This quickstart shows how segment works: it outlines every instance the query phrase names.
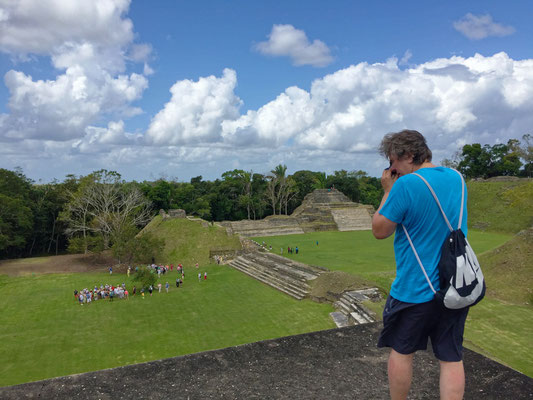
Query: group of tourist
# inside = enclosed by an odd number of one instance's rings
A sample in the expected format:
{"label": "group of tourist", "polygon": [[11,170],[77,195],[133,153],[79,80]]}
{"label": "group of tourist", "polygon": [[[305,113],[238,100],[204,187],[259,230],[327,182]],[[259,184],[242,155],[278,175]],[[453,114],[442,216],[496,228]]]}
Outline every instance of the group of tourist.
{"label": "group of tourist", "polygon": [[[174,264],[166,265],[158,265],[153,263],[146,266],[153,273],[157,274],[159,279],[163,275],[174,270]],[[134,267],[128,266],[127,270],[127,274],[129,277],[132,271],[138,272],[139,268],[138,266]],[[178,263],[176,267],[176,272],[179,274],[184,274],[182,264]],[[199,267],[198,263],[195,264],[196,268],[200,268]],[[110,272],[112,269],[110,266]]]}
{"label": "group of tourist", "polygon": [[[272,245],[267,245],[265,241],[261,241],[263,242],[260,244],[258,242],[254,242],[259,246],[262,247],[264,250],[271,251],[273,250]],[[287,249],[287,254],[297,254],[299,253],[299,249],[298,246],[294,247],[288,246]],[[284,252],[284,248],[282,246],[280,249],[280,253],[282,256]],[[318,247],[318,240],[316,243]]]}
{"label": "group of tourist", "polygon": [[[122,285],[112,286],[114,285],[103,284],[98,287],[95,285],[93,289],[85,288],[79,291],[74,289],[74,295],[75,299],[80,305],[89,304],[93,301],[108,299],[109,301],[113,301],[113,298],[128,299],[129,293],[124,282]],[[136,288],[134,287],[133,291],[135,294]]]}
{"label": "group of tourist", "polygon": [[[287,248],[287,253],[290,254],[297,254],[299,253],[299,249],[297,245],[295,248],[293,248],[289,246]],[[283,253],[283,247],[281,250],[281,253]]]}
{"label": "group of tourist", "polygon": [[[168,294],[170,286],[168,280],[163,286],[161,282],[154,286],[150,285],[146,288],[142,288],[138,291],[135,285],[129,293],[125,283],[115,285],[101,284],[99,288],[96,284],[93,289],[85,288],[79,291],[74,289],[74,296],[79,305],[89,304],[93,301],[102,300],[107,300],[112,301],[116,298],[123,299],[129,299],[130,294],[134,296],[139,292],[144,300],[145,294],[152,296],[156,289],[160,294],[163,288]],[[174,264],[166,265],[158,265],[153,263],[146,266],[153,274],[157,274],[159,278],[170,271],[176,270],[177,275],[175,283],[177,288],[183,285],[185,274],[182,264],[179,262],[175,268]],[[198,281],[207,280],[207,272],[202,273],[198,271]],[[136,267],[128,266],[127,271],[128,278],[132,271],[138,272],[140,267]],[[215,261],[219,264],[223,261],[223,257],[215,256]],[[199,269],[199,264],[195,262],[195,268]],[[112,274],[112,267],[109,267],[110,274]]]}

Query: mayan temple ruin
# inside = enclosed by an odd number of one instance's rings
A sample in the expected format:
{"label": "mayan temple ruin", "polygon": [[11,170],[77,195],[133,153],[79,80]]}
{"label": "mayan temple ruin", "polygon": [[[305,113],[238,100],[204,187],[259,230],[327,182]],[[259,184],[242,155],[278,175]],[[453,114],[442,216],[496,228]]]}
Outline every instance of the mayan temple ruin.
{"label": "mayan temple ruin", "polygon": [[290,216],[280,215],[273,215],[260,220],[225,221],[221,223],[230,234],[235,233],[246,237],[284,235],[321,231],[338,231],[371,230],[371,220],[374,210],[372,206],[355,203],[351,201],[341,192],[335,189],[318,189],[306,195],[302,203]]}

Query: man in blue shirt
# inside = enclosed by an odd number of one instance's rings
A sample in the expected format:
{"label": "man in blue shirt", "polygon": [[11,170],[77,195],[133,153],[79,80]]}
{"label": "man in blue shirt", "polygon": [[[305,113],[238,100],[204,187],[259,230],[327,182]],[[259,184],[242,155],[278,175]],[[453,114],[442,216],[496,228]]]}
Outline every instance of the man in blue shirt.
{"label": "man in blue shirt", "polygon": [[[390,167],[383,171],[381,181],[385,193],[380,206],[373,217],[372,228],[374,236],[378,239],[384,239],[395,233],[394,246],[396,265],[396,275],[383,314],[384,327],[378,343],[378,347],[391,347],[388,365],[389,386],[392,399],[406,399],[411,385],[413,355],[418,350],[425,350],[430,337],[434,353],[440,362],[440,399],[463,399],[465,380],[462,359],[462,345],[464,326],[468,310],[443,310],[433,299],[434,295],[420,267],[401,225],[407,229],[433,287],[439,291],[438,265],[442,245],[449,231],[435,200],[425,183],[414,172],[424,177],[433,188],[451,224],[457,227],[461,205],[461,179],[455,171],[431,164],[432,154],[423,135],[412,129],[386,135],[380,146],[380,153],[390,160]],[[465,211],[462,216],[463,233],[467,234],[467,216]]]}

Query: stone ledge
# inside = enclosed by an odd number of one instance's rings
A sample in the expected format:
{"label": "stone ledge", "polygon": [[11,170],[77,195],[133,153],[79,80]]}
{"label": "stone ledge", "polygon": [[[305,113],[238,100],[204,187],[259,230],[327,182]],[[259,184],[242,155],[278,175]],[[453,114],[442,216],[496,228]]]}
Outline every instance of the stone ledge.
{"label": "stone ledge", "polygon": [[[264,399],[388,399],[387,372],[387,349],[376,349],[376,343],[381,323],[375,323],[292,336],[146,363],[41,381],[15,386],[0,388],[0,399],[130,399],[134,398],[167,399]],[[467,380],[465,399],[511,399],[516,400],[533,398],[533,379],[528,377],[469,350],[465,350],[465,361]],[[414,376],[410,399],[438,399],[438,362],[429,352],[418,352],[415,358]]]}

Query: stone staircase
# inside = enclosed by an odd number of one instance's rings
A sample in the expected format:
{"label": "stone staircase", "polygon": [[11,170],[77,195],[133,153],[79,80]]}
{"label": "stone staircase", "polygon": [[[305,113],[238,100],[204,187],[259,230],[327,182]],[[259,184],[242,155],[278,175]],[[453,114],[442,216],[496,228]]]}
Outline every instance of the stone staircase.
{"label": "stone staircase", "polygon": [[263,252],[249,252],[238,256],[229,262],[230,266],[278,290],[291,296],[296,299],[300,300],[306,297],[310,291],[310,287],[308,281],[315,279],[322,272],[320,269],[296,262],[274,254]]}
{"label": "stone staircase", "polygon": [[[355,325],[364,324],[376,321],[375,314],[362,305],[361,302],[367,300],[377,295],[379,298],[379,291],[373,287],[372,289],[368,289],[345,292],[338,301],[334,303],[334,305],[338,311],[337,313],[332,313],[332,317],[339,328],[340,327],[350,325]],[[339,313],[343,314],[345,316],[339,315]]]}
{"label": "stone staircase", "polygon": [[372,221],[371,216],[371,211],[363,206],[357,207],[347,207],[345,206],[341,208],[331,208],[331,213],[339,231],[367,230],[371,228]]}
{"label": "stone staircase", "polygon": [[237,233],[244,237],[265,236],[285,235],[298,234],[303,234],[304,230],[299,225],[297,220],[286,216],[271,216],[261,220],[224,221],[220,224],[225,227],[228,232]]}

